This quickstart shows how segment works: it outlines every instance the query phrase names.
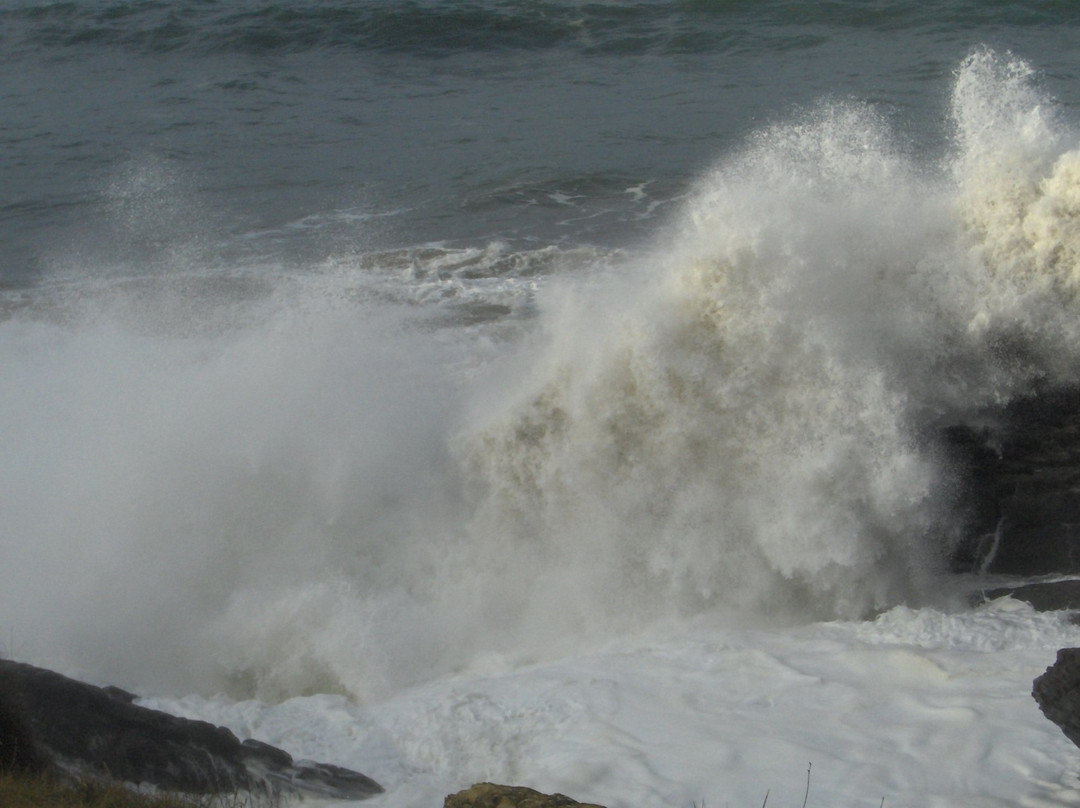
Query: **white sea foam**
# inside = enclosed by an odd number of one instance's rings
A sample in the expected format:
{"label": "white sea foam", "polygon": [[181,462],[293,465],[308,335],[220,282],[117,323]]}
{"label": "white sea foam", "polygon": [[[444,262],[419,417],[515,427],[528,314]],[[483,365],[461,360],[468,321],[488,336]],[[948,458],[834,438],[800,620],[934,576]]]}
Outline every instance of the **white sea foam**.
{"label": "white sea foam", "polygon": [[1002,600],[962,615],[897,607],[872,622],[815,624],[770,630],[727,629],[702,621],[670,625],[558,662],[511,668],[490,659],[462,672],[361,708],[339,696],[297,697],[276,705],[197,698],[151,700],[148,705],[227,725],[241,737],[255,737],[283,746],[296,756],[331,761],[363,770],[387,787],[386,795],[364,803],[372,808],[441,804],[443,796],[482,780],[520,784],[617,808],[641,806],[760,805],[769,791],[768,804],[802,805],[810,763],[809,805],[894,806],[952,808],[1068,805],[1080,798],[1075,779],[1077,749],[1039,711],[1030,694],[1031,682],[1054,658],[1056,648],[1080,642],[1080,630],[1059,615],[1040,615],[1016,601]]}
{"label": "white sea foam", "polygon": [[[272,700],[335,691],[367,704],[492,658],[510,665],[574,654],[656,623],[705,615],[733,626],[868,617],[901,604],[947,606],[946,558],[955,539],[955,482],[935,440],[936,430],[1042,384],[1076,380],[1074,136],[1019,61],[977,52],[958,71],[953,106],[957,145],[945,171],[907,159],[872,108],[832,102],[762,131],[702,179],[669,229],[633,256],[582,250],[583,266],[566,268],[567,252],[428,248],[375,258],[345,255],[314,272],[267,271],[214,311],[176,277],[120,282],[71,304],[63,290],[95,288],[69,283],[0,321],[0,528],[5,556],[0,598],[10,650],[24,658],[151,692],[226,692]],[[215,296],[205,267],[196,286]]]}

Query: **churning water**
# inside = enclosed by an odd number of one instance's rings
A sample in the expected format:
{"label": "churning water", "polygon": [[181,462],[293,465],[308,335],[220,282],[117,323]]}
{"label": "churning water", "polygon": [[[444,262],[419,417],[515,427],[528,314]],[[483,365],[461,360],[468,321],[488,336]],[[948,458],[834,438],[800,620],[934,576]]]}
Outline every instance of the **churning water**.
{"label": "churning water", "polygon": [[12,4],[2,12],[4,57],[0,229],[0,618],[10,654],[157,693],[224,693],[273,701],[335,692],[367,705],[497,658],[513,665],[570,657],[657,625],[792,626],[820,620],[862,620],[902,606],[948,609],[960,603],[946,566],[965,516],[957,474],[939,441],[940,431],[1042,386],[1079,382],[1080,155],[1075,117],[1075,12],[1057,3],[949,3],[931,15],[915,3],[515,3],[85,3]]}

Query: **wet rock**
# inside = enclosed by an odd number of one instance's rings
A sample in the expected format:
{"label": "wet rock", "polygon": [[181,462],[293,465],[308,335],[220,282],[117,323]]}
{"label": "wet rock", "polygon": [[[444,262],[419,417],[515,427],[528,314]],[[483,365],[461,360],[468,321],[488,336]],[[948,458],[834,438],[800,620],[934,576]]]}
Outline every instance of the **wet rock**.
{"label": "wet rock", "polygon": [[444,801],[444,808],[572,808],[576,806],[580,808],[602,808],[592,804],[580,803],[564,795],[559,794],[547,795],[529,788],[499,785],[491,783],[478,783],[467,789],[446,797]]}
{"label": "wet rock", "polygon": [[1075,744],[1080,746],[1080,648],[1066,648],[1058,651],[1057,658],[1044,674],[1034,680],[1032,694],[1043,713],[1047,718],[1061,728],[1065,735]]}
{"label": "wet rock", "polygon": [[1080,611],[1080,580],[1068,579],[1069,580],[1046,581],[1018,584],[1014,586],[1000,586],[982,591],[977,599],[973,599],[973,605],[1003,597],[1008,596],[1027,603],[1038,611]]}
{"label": "wet rock", "polygon": [[961,425],[944,430],[944,441],[965,487],[962,496],[967,508],[966,538],[955,553],[952,564],[957,571],[1023,576],[1080,573],[1080,388],[1046,392],[1015,402],[997,412],[982,413],[979,426]]}
{"label": "wet rock", "polygon": [[256,740],[240,741],[229,730],[204,722],[184,719],[134,704],[134,695],[115,688],[98,688],[28,664],[0,660],[0,691],[20,707],[40,749],[61,772],[73,775],[110,778],[138,786],[149,785],[161,790],[195,794],[233,792],[268,794],[296,793],[355,800],[381,793],[383,789],[373,780],[349,769],[306,761],[294,761],[288,753]]}

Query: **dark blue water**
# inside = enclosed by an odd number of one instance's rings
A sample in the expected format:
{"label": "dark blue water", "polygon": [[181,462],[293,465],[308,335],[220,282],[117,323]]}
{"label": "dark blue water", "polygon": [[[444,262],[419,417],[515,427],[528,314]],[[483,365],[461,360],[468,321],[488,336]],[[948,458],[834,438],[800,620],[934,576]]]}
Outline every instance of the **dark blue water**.
{"label": "dark blue water", "polygon": [[298,268],[337,255],[419,244],[622,245],[646,238],[691,181],[754,130],[827,96],[865,100],[888,118],[903,147],[932,161],[950,137],[945,109],[951,73],[964,55],[979,44],[1016,52],[1045,73],[1046,87],[1070,110],[1080,95],[1080,7],[1071,2],[819,2],[808,0],[661,2],[307,2],[74,0],[48,3],[10,2],[0,14],[0,283],[22,285],[59,274],[164,272],[182,262],[211,269],[271,265]]}

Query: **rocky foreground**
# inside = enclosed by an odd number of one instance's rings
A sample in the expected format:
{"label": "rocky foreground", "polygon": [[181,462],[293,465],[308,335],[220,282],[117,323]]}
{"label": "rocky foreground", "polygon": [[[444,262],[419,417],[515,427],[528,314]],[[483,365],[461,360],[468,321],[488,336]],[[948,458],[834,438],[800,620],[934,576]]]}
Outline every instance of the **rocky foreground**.
{"label": "rocky foreground", "polygon": [[[140,787],[189,794],[237,793],[273,797],[288,795],[359,800],[384,792],[380,784],[360,773],[332,765],[293,760],[286,752],[254,740],[239,741],[229,730],[204,722],[185,719],[135,705],[133,695],[115,687],[98,688],[28,664],[0,660],[0,771],[35,775],[49,770],[74,779],[106,779]],[[547,795],[528,788],[481,783],[447,797],[443,808],[603,808],[558,794]]]}
{"label": "rocky foreground", "polygon": [[60,774],[76,778],[105,778],[143,787],[188,794],[241,793],[272,796],[293,794],[358,800],[383,792],[382,787],[368,776],[345,768],[303,760],[296,761],[284,751],[252,739],[240,741],[230,730],[204,722],[184,719],[134,704],[135,696],[116,688],[98,688],[28,664],[0,660],[0,750],[0,767],[30,772],[50,767]]}
{"label": "rocky foreground", "polygon": [[580,803],[562,794],[547,795],[528,788],[487,783],[478,783],[467,789],[447,797],[444,802],[444,808],[604,808],[594,804]]}

